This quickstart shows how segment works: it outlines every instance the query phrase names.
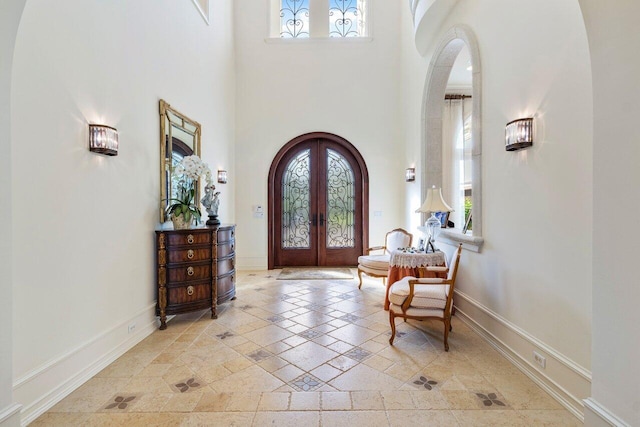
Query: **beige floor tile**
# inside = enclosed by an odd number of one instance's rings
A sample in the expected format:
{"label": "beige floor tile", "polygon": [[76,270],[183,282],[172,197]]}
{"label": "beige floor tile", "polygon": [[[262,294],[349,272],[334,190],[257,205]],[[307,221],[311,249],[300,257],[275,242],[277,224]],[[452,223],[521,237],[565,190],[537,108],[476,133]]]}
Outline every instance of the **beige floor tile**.
{"label": "beige floor tile", "polygon": [[281,341],[269,345],[264,347],[265,350],[268,351],[273,354],[279,354],[291,348],[292,346]]}
{"label": "beige floor tile", "polygon": [[312,375],[325,382],[327,382],[335,378],[343,373],[341,370],[335,368],[328,364],[323,364],[311,371]]}
{"label": "beige floor tile", "polygon": [[209,384],[213,391],[219,392],[223,392],[231,390],[251,390],[257,392],[268,391],[272,391],[284,385],[284,382],[259,367],[254,365],[240,372],[228,376],[221,380],[215,381]]}
{"label": "beige floor tile", "polygon": [[320,392],[308,391],[310,392],[295,392],[291,393],[290,404],[289,410],[294,411],[320,410]]}
{"label": "beige floor tile", "polygon": [[82,426],[89,427],[102,427],[125,426],[143,426],[166,427],[172,427],[180,425],[185,418],[185,414],[179,413],[137,413],[115,414],[105,414],[101,413],[91,415]]}
{"label": "beige floor tile", "polygon": [[449,408],[458,410],[469,409],[483,409],[481,400],[472,393],[466,390],[441,390],[440,392],[449,405]]}
{"label": "beige floor tile", "polygon": [[202,394],[201,398],[194,409],[194,412],[222,412],[226,410],[227,405],[231,399],[231,393],[219,393],[210,392]]}
{"label": "beige floor tile", "polygon": [[272,373],[288,365],[288,362],[284,361],[284,360],[277,356],[273,356],[258,362],[259,366],[268,372]]}
{"label": "beige floor tile", "polygon": [[76,426],[84,426],[90,415],[86,413],[57,413],[47,412],[28,425],[35,427],[52,427],[67,426],[71,427]]}
{"label": "beige floor tile", "polygon": [[398,390],[403,383],[396,379],[382,373],[365,365],[360,364],[329,382],[329,384],[339,390],[346,391],[375,390],[383,391],[384,390]]}
{"label": "beige floor tile", "polygon": [[218,426],[233,427],[250,427],[255,416],[255,412],[214,412],[200,413],[197,412],[189,414],[185,414],[179,426],[190,427]]}
{"label": "beige floor tile", "polygon": [[309,371],[324,363],[325,363],[339,355],[338,353],[312,342],[307,342],[284,352],[278,356],[288,361],[303,370]]}
{"label": "beige floor tile", "polygon": [[222,365],[217,365],[209,368],[206,368],[198,372],[199,377],[203,379],[207,384],[220,380],[230,375],[233,373]]}
{"label": "beige floor tile", "polygon": [[337,339],[348,343],[355,346],[359,345],[374,338],[380,334],[367,328],[360,327],[354,324],[349,324],[328,333],[331,336]]}
{"label": "beige floor tile", "polygon": [[257,412],[252,425],[256,427],[261,427],[271,425],[281,427],[296,427],[307,426],[312,427],[320,425],[320,416],[318,412],[312,411],[303,411],[299,412],[295,411],[289,412]]}
{"label": "beige floor tile", "polygon": [[290,364],[288,364],[273,372],[273,375],[277,377],[284,382],[289,382],[298,377],[304,373],[304,371],[297,367]]}
{"label": "beige floor tile", "polygon": [[175,393],[148,393],[142,395],[137,402],[131,409],[130,412],[160,412],[162,409],[173,396],[175,396]]}
{"label": "beige floor tile", "polygon": [[255,330],[244,335],[244,337],[253,342],[263,347],[285,339],[290,337],[294,334],[287,330],[275,325],[269,325],[262,328]]}
{"label": "beige floor tile", "polygon": [[376,427],[388,427],[389,425],[388,419],[385,411],[323,411],[321,414],[321,418],[322,426],[338,426],[342,425]]}
{"label": "beige floor tile", "polygon": [[232,373],[239,372],[255,364],[246,358],[240,357],[229,361],[223,364],[224,367]]}
{"label": "beige floor tile", "polygon": [[447,410],[419,410],[415,411],[387,411],[390,426],[395,427],[421,427],[425,426],[436,427],[442,426],[450,427],[463,426],[463,424],[459,424],[453,414]]}
{"label": "beige floor tile", "polygon": [[266,392],[261,395],[257,410],[260,411],[285,411],[289,408],[289,404],[290,398],[291,393],[283,392],[272,392],[266,393]]}
{"label": "beige floor tile", "polygon": [[553,427],[557,426],[576,427],[581,426],[584,424],[570,413],[568,411],[561,409],[563,410],[525,410],[517,411],[529,426],[544,426]]}
{"label": "beige floor tile", "polygon": [[261,393],[253,392],[235,392],[231,394],[230,399],[226,407],[226,411],[231,412],[237,411],[239,412],[256,411],[261,395]]}
{"label": "beige floor tile", "polygon": [[351,393],[352,404],[354,410],[385,410],[384,405],[383,398],[380,392],[376,391],[355,391]]}
{"label": "beige floor tile", "polygon": [[394,390],[392,391],[382,391],[381,393],[383,400],[384,405],[386,410],[410,410],[415,409],[415,405],[410,391],[398,390]]}
{"label": "beige floor tile", "polygon": [[533,426],[516,411],[489,411],[467,410],[451,410],[460,425],[465,426],[473,425],[475,427],[529,427]]}
{"label": "beige floor tile", "polygon": [[416,391],[410,391],[411,396],[413,399],[414,404],[417,409],[424,410],[438,410],[449,409],[449,405],[447,401],[443,396],[436,388],[432,390]]}
{"label": "beige floor tile", "polygon": [[190,392],[192,393],[175,394],[170,398],[160,412],[192,412],[204,394],[200,392]]}
{"label": "beige floor tile", "polygon": [[346,392],[321,392],[321,404],[322,410],[349,410],[352,408],[351,399],[350,393]]}
{"label": "beige floor tile", "polygon": [[342,355],[341,355],[329,361],[328,364],[339,370],[343,371],[347,371],[360,363],[358,361]]}

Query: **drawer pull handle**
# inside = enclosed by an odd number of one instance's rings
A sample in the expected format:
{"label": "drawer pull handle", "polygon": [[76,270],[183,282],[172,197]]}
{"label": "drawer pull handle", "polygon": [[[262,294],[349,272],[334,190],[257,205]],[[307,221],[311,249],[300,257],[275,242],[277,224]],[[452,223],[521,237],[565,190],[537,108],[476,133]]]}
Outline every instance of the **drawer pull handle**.
{"label": "drawer pull handle", "polygon": [[187,269],[187,273],[189,276],[193,276],[194,274],[194,268],[190,266]]}
{"label": "drawer pull handle", "polygon": [[187,289],[187,293],[189,296],[193,295],[194,291],[194,287],[192,286],[188,286]]}
{"label": "drawer pull handle", "polygon": [[194,242],[194,236],[191,234],[190,233],[187,237],[187,241],[189,244],[193,244]]}
{"label": "drawer pull handle", "polygon": [[192,259],[194,256],[194,251],[192,250],[188,250],[187,255],[188,259]]}

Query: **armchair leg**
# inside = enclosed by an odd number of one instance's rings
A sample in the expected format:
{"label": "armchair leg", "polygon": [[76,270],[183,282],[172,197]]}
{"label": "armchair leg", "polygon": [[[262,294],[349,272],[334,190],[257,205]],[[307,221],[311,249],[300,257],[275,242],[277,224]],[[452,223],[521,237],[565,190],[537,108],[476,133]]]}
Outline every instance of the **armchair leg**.
{"label": "armchair leg", "polygon": [[391,309],[389,312],[389,316],[392,334],[389,340],[390,345],[393,345],[393,343],[396,333],[395,321],[395,317],[393,312]]}
{"label": "armchair leg", "polygon": [[444,321],[445,325],[444,330],[444,343],[445,351],[448,352],[449,350],[448,340],[448,336],[449,332],[451,329],[450,319],[445,319]]}
{"label": "armchair leg", "polygon": [[358,288],[361,289],[362,283],[362,270],[358,269],[359,284]]}

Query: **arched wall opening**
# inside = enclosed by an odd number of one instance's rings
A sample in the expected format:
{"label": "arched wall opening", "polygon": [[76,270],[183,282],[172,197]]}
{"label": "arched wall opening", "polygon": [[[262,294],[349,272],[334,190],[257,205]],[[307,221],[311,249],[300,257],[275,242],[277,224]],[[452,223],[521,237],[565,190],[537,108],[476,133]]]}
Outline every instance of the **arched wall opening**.
{"label": "arched wall opening", "polygon": [[427,189],[434,185],[441,188],[443,180],[442,146],[443,132],[443,104],[449,76],[458,55],[465,45],[468,49],[472,67],[472,146],[471,150],[472,162],[472,173],[473,237],[451,232],[446,233],[448,238],[468,244],[474,241],[478,251],[482,240],[482,182],[481,161],[482,147],[481,122],[482,118],[481,103],[482,94],[481,87],[481,65],[477,41],[472,31],[467,26],[456,26],[449,30],[444,36],[434,53],[427,75],[423,100],[422,163],[424,172],[422,176],[422,200],[426,197]]}

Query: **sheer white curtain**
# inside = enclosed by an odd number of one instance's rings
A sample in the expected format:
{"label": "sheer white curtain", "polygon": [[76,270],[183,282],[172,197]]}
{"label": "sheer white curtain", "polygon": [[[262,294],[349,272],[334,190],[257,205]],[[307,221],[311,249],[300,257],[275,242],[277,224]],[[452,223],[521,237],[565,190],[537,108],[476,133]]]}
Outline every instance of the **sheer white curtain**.
{"label": "sheer white curtain", "polygon": [[471,115],[471,98],[464,99],[453,99],[445,100],[443,115],[443,143],[442,148],[443,158],[442,193],[445,200],[455,211],[450,213],[449,220],[454,222],[456,228],[462,229],[464,225],[464,210],[465,186],[470,185],[465,178],[465,152],[469,153],[469,148],[464,145],[470,145],[470,141],[465,142],[464,133],[464,123]]}

